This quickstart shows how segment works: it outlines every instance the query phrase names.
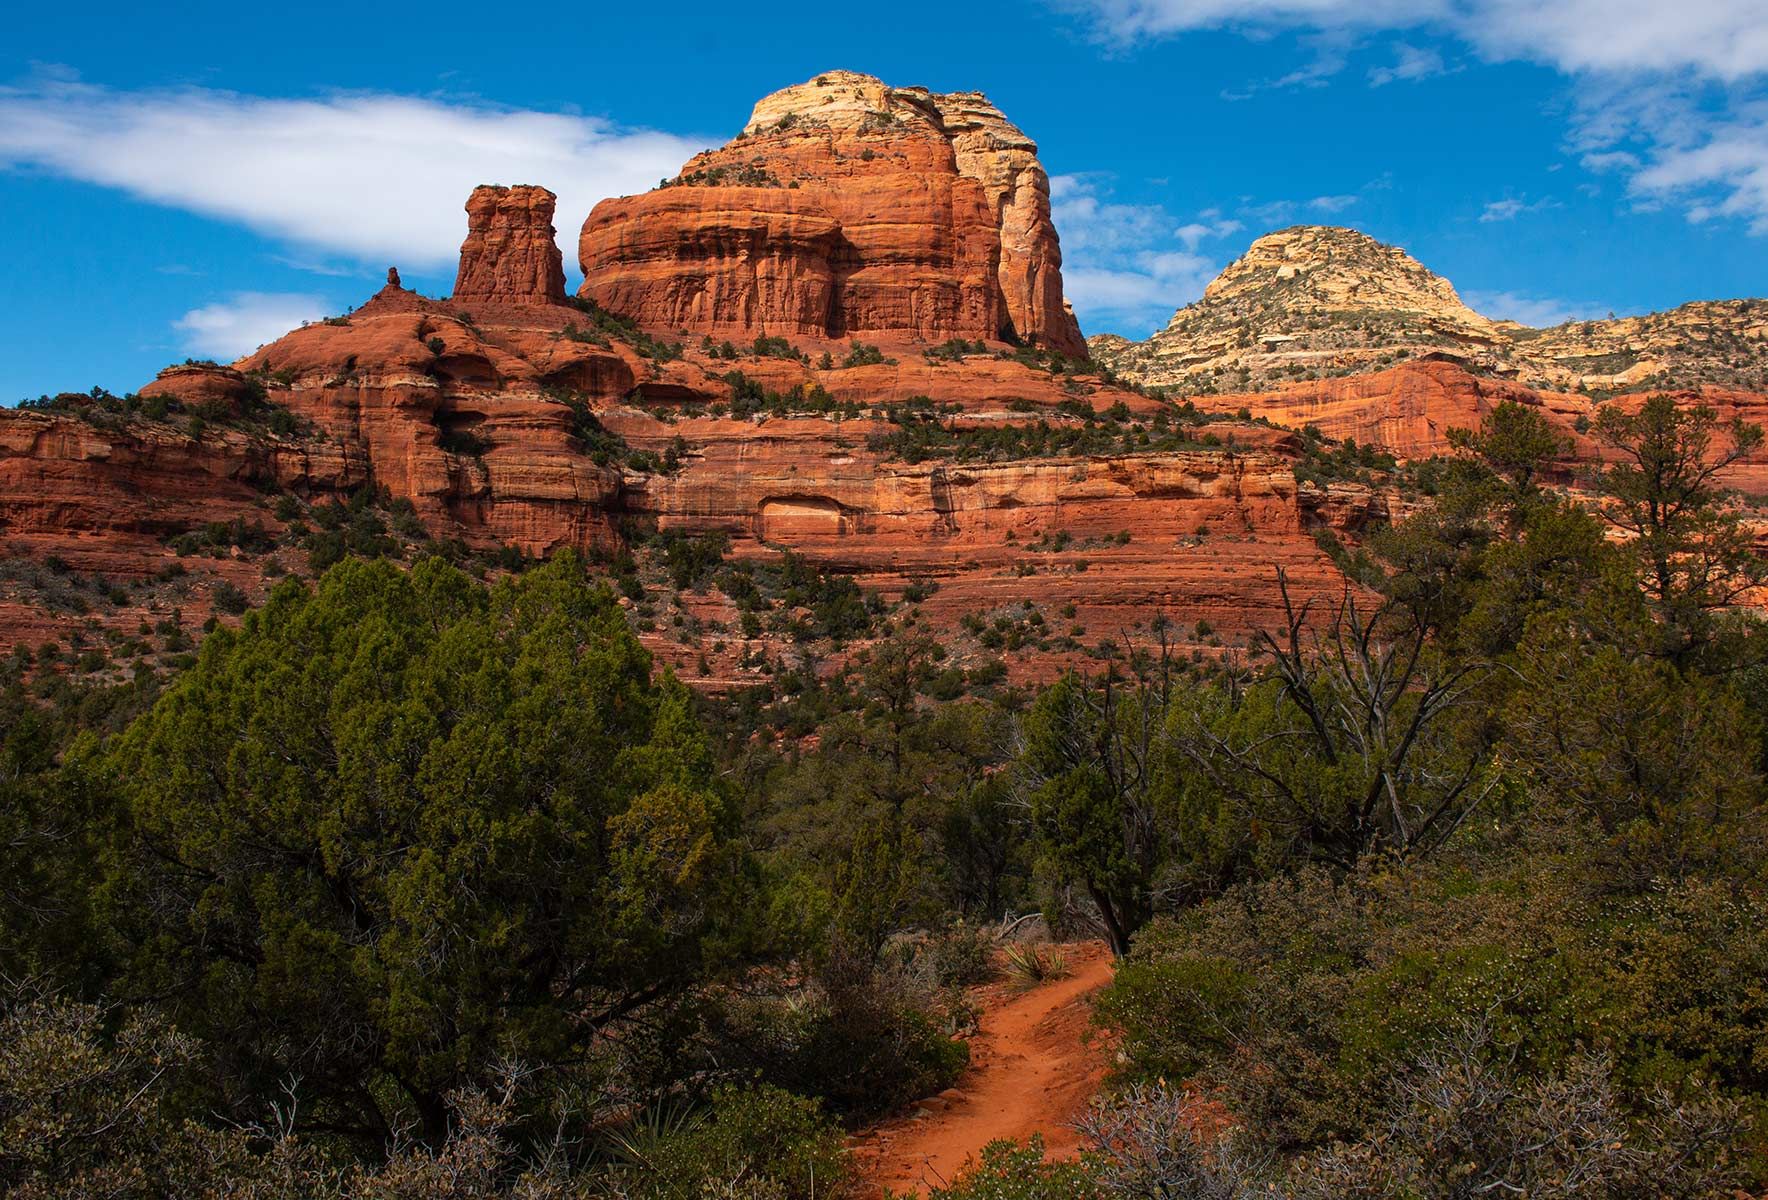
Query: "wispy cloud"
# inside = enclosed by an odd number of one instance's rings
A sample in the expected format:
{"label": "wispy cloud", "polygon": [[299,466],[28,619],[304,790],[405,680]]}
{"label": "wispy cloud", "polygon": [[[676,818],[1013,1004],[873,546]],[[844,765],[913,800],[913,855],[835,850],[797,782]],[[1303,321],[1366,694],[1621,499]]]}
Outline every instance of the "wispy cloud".
{"label": "wispy cloud", "polygon": [[560,196],[561,242],[573,262],[576,228],[597,200],[644,189],[675,169],[703,143],[655,131],[624,129],[596,117],[510,109],[382,93],[341,93],[313,99],[277,99],[206,89],[117,91],[50,74],[20,86],[0,88],[0,166],[31,169],[122,190],[141,199],[237,223],[311,255],[339,257],[376,266],[446,268],[465,233],[461,207],[474,184],[542,183]]}
{"label": "wispy cloud", "polygon": [[1378,87],[1397,82],[1413,82],[1446,73],[1447,69],[1441,52],[1432,48],[1423,48],[1401,42],[1394,45],[1395,59],[1391,65],[1372,68],[1367,75],[1371,85]]}
{"label": "wispy cloud", "polygon": [[1492,223],[1509,221],[1526,214],[1544,211],[1551,208],[1559,207],[1558,203],[1550,198],[1543,198],[1531,203],[1514,197],[1509,197],[1487,203],[1478,219],[1482,223]]}
{"label": "wispy cloud", "polygon": [[1199,215],[1199,220],[1181,226],[1174,231],[1174,235],[1188,251],[1195,251],[1200,243],[1206,240],[1214,240],[1228,237],[1244,228],[1243,223],[1237,219],[1223,218],[1214,210]]}
{"label": "wispy cloud", "polygon": [[1054,176],[1051,180],[1052,214],[1060,234],[1066,259],[1096,257],[1144,248],[1159,240],[1175,223],[1169,214],[1160,206],[1117,203],[1110,198],[1110,175],[1099,173],[1078,173]]}
{"label": "wispy cloud", "polygon": [[1160,206],[1122,204],[1110,199],[1110,177],[1102,174],[1071,174],[1052,178],[1053,214],[1063,241],[1065,290],[1088,333],[1110,331],[1139,336],[1164,323],[1177,308],[1196,299],[1219,269],[1220,260],[1200,249],[1206,243],[1229,238],[1244,228],[1241,222],[1212,209],[1181,222]]}
{"label": "wispy cloud", "polygon": [[[1653,95],[1636,91],[1629,99],[1611,105],[1602,120],[1603,131],[1609,132],[1611,148],[1585,158],[1628,173],[1628,192],[1640,206],[1651,207],[1671,202],[1682,206],[1693,222],[1733,218],[1745,222],[1754,234],[1768,236],[1768,101],[1748,102],[1718,115],[1702,107],[1695,97],[1663,90]],[[1635,167],[1626,163],[1629,155],[1638,161]]]}
{"label": "wispy cloud", "polygon": [[[1373,86],[1440,72],[1442,51],[1418,43],[1431,37],[1451,39],[1487,61],[1526,61],[1550,67],[1569,77],[1579,113],[1574,132],[1586,169],[1624,172],[1637,205],[1679,204],[1692,220],[1736,219],[1768,236],[1768,112],[1758,86],[1768,71],[1768,24],[1760,0],[1609,0],[1464,0],[1055,0],[1084,15],[1100,39],[1119,45],[1206,29],[1232,29],[1256,36],[1292,31],[1308,46],[1391,39],[1396,61],[1368,73]],[[1315,74],[1328,60],[1316,51],[1301,71]]]}
{"label": "wispy cloud", "polygon": [[173,323],[185,349],[192,354],[223,360],[239,358],[302,324],[319,320],[328,315],[326,301],[321,297],[309,294],[287,293],[238,292],[225,301],[190,310]]}
{"label": "wispy cloud", "polygon": [[1559,0],[1547,5],[1535,0],[1070,0],[1069,6],[1088,16],[1100,37],[1120,42],[1225,27],[1257,32],[1297,29],[1318,34],[1364,34],[1422,28],[1452,32],[1489,57],[1540,61],[1564,71],[1691,71],[1732,82],[1768,69],[1768,29],[1758,0],[1688,0],[1672,5],[1659,0]]}
{"label": "wispy cloud", "polygon": [[[1320,195],[1306,200],[1283,199],[1258,202],[1246,197],[1236,212],[1254,232],[1266,231],[1296,222],[1298,216],[1306,212],[1330,217],[1353,207],[1363,199],[1360,193]],[[1381,185],[1369,184],[1364,190]]]}
{"label": "wispy cloud", "polygon": [[1290,223],[1294,220],[1298,207],[1295,201],[1287,200],[1278,200],[1254,204],[1249,202],[1239,210],[1255,231],[1262,229],[1266,230]]}
{"label": "wispy cloud", "polygon": [[1241,88],[1223,90],[1222,99],[1229,101],[1245,101],[1262,91],[1324,87],[1345,68],[1354,40],[1335,32],[1318,34],[1302,40],[1311,53],[1310,58],[1295,69],[1275,77],[1247,82]]}
{"label": "wispy cloud", "polygon": [[1545,328],[1576,320],[1595,320],[1612,315],[1608,306],[1590,302],[1579,302],[1532,296],[1508,291],[1485,291],[1473,290],[1464,294],[1463,298],[1470,307],[1489,317],[1502,320],[1511,320],[1530,327]]}

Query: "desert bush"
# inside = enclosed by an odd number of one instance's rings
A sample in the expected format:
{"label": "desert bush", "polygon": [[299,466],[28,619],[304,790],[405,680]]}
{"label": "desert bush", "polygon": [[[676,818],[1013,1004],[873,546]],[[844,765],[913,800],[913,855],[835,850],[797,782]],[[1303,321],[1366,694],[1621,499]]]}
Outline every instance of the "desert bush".
{"label": "desert bush", "polygon": [[681,1119],[656,1123],[620,1137],[608,1184],[617,1195],[638,1200],[696,1200],[728,1194],[754,1200],[814,1200],[837,1193],[846,1175],[844,1147],[838,1129],[823,1115],[819,1104],[765,1084],[746,1087],[724,1087],[713,1094],[704,1110]]}
{"label": "desert bush", "polygon": [[103,931],[123,964],[117,986],[123,997],[164,996],[179,1027],[211,1045],[220,1105],[234,1095],[258,1112],[278,1080],[296,1079],[299,1116],[374,1146],[413,1120],[434,1147],[448,1126],[446,1096],[478,1079],[492,1060],[515,1055],[539,1069],[569,1059],[651,1001],[688,988],[707,966],[713,927],[738,918],[727,817],[703,739],[680,684],[653,687],[649,664],[608,593],[569,554],[489,589],[434,558],[407,572],[384,562],[340,564],[313,591],[286,581],[236,630],[218,630],[204,643],[199,663],[115,744],[103,773],[127,815],[102,885]]}
{"label": "desert bush", "polygon": [[1043,1139],[1035,1134],[1025,1145],[1004,1141],[992,1143],[983,1149],[979,1161],[947,1185],[933,1188],[929,1200],[1103,1200],[1104,1195],[1086,1167],[1076,1162],[1046,1161]]}
{"label": "desert bush", "polygon": [[[1397,1072],[1367,1135],[1289,1158],[1272,1153],[1221,1105],[1163,1083],[1132,1088],[1096,1103],[1079,1125],[1090,1144],[1082,1157],[1087,1180],[1098,1196],[1171,1200],[1341,1200],[1346,1197],[1471,1200],[1498,1194],[1567,1199],[1596,1196],[1618,1200],[1715,1197],[1729,1194],[1751,1178],[1740,1148],[1750,1126],[1740,1105],[1698,1088],[1681,1098],[1659,1090],[1640,1107],[1628,1106],[1613,1085],[1612,1062],[1604,1055],[1579,1052],[1557,1070],[1540,1075],[1523,1070],[1492,1042],[1493,1033],[1477,1020],[1466,1023],[1417,1060]],[[1021,1178],[1036,1180],[1028,1162],[1014,1164]]]}
{"label": "desert bush", "polygon": [[949,1002],[903,971],[869,965],[838,954],[808,985],[776,994],[730,1001],[711,1017],[711,1034],[719,1061],[736,1065],[796,1094],[820,1098],[835,1115],[851,1120],[884,1113],[952,1085],[968,1061],[968,1047],[948,1034],[965,1016],[950,1009]]}
{"label": "desert bush", "polygon": [[963,987],[988,982],[999,974],[1000,968],[996,960],[999,943],[989,930],[960,922],[930,936],[915,949],[915,959],[924,963],[936,984],[942,987]]}

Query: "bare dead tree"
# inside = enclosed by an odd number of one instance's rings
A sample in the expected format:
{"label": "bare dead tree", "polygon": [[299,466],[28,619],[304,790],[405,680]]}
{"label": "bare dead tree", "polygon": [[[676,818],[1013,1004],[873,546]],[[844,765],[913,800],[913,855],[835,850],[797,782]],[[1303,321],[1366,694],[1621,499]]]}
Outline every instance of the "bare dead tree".
{"label": "bare dead tree", "polygon": [[1272,678],[1282,695],[1274,719],[1255,731],[1227,731],[1217,722],[1196,719],[1183,728],[1176,747],[1190,766],[1253,820],[1287,826],[1306,854],[1346,868],[1373,850],[1412,855],[1433,851],[1452,835],[1493,785],[1482,782],[1482,758],[1473,748],[1449,746],[1440,734],[1446,717],[1465,702],[1489,666],[1479,663],[1442,667],[1432,660],[1424,632],[1413,623],[1395,619],[1391,600],[1368,612],[1350,589],[1323,620],[1313,621],[1315,600],[1296,605],[1281,567],[1276,574],[1286,616],[1281,632],[1264,631],[1261,642],[1273,657]]}

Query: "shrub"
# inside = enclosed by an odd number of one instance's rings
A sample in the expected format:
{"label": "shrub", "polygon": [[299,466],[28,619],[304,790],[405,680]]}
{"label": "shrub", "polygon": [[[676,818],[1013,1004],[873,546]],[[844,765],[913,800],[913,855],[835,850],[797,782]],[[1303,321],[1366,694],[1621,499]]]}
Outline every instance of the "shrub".
{"label": "shrub", "polygon": [[885,362],[885,356],[877,346],[854,340],[849,344],[849,352],[841,364],[841,370],[864,366],[881,364]]}
{"label": "shrub", "polygon": [[926,960],[936,982],[942,986],[969,986],[989,981],[1000,973],[996,960],[998,942],[987,929],[960,923],[931,937],[921,949],[920,955]]}
{"label": "shrub", "polygon": [[1140,1078],[1190,1079],[1210,1066],[1233,1053],[1239,1031],[1245,1027],[1253,997],[1253,977],[1232,960],[1191,953],[1157,957],[1146,953],[1135,955],[1120,966],[1112,984],[1097,1002],[1096,1018],[1122,1035],[1122,1052]]}
{"label": "shrub", "polygon": [[241,589],[224,580],[216,583],[212,591],[212,597],[215,608],[222,612],[232,615],[242,614],[249,605],[248,597]]}
{"label": "shrub", "polygon": [[448,429],[441,432],[438,437],[438,445],[444,452],[474,458],[481,457],[493,447],[491,442],[471,431],[463,429]]}
{"label": "shrub", "polygon": [[928,1200],[1103,1200],[1106,1195],[1085,1165],[1066,1161],[1048,1162],[1042,1136],[1034,1134],[1024,1146],[1008,1141],[996,1141],[984,1147],[980,1160],[948,1185],[932,1188]]}
{"label": "shrub", "polygon": [[617,1164],[613,1169],[614,1182],[633,1200],[699,1200],[723,1193],[715,1189],[744,1183],[743,1196],[777,1197],[781,1200],[815,1200],[837,1194],[847,1172],[841,1133],[822,1113],[820,1104],[764,1084],[741,1088],[727,1086],[715,1091],[703,1112],[639,1121],[616,1139]]}
{"label": "shrub", "polygon": [[373,1142],[408,1121],[438,1146],[448,1120],[446,1096],[509,1056],[538,1067],[579,1056],[623,1014],[682,987],[704,966],[702,938],[737,915],[722,797],[680,684],[653,685],[650,664],[611,597],[570,553],[488,588],[434,558],[407,572],[384,562],[340,564],[311,591],[287,580],[237,630],[219,629],[204,643],[198,665],[110,747],[104,773],[125,806],[132,835],[108,862],[103,916],[121,962],[124,994],[164,997],[181,1028],[208,1041],[225,1086],[292,1078],[301,1117]]}
{"label": "shrub", "polygon": [[719,1060],[756,1070],[765,1080],[798,1094],[821,1098],[834,1113],[850,1120],[881,1114],[952,1085],[968,1061],[967,1046],[944,1033],[947,1018],[938,1000],[900,971],[871,967],[838,953],[807,987],[787,994],[735,1001],[714,1014],[712,1033],[722,1049]]}

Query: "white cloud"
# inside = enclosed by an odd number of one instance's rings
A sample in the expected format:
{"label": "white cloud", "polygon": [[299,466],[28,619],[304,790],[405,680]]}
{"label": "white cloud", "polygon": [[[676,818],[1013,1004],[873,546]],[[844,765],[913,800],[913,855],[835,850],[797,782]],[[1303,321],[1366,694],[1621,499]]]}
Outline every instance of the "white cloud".
{"label": "white cloud", "polygon": [[1213,213],[1200,214],[1201,220],[1185,224],[1174,231],[1174,235],[1188,251],[1195,251],[1200,242],[1228,237],[1244,228],[1243,223],[1235,219],[1224,219]]}
{"label": "white cloud", "polygon": [[1489,56],[1544,61],[1566,72],[1690,72],[1731,83],[1768,69],[1768,24],[1759,0],[1605,0],[1462,0],[1454,25]]}
{"label": "white cloud", "polygon": [[1071,5],[1090,16],[1102,37],[1124,41],[1223,27],[1257,30],[1294,27],[1322,30],[1414,24],[1429,18],[1448,14],[1448,0],[1075,0]]}
{"label": "white cloud", "polygon": [[1641,164],[1638,155],[1625,151],[1610,151],[1606,152],[1594,152],[1583,155],[1580,160],[1581,164],[1589,170],[1601,172],[1611,170],[1636,170]]}
{"label": "white cloud", "polygon": [[1378,87],[1395,82],[1412,82],[1446,73],[1443,56],[1435,49],[1418,47],[1402,42],[1394,45],[1395,61],[1391,66],[1372,68],[1367,75],[1371,84]]}
{"label": "white cloud", "polygon": [[1315,210],[1327,213],[1336,213],[1349,208],[1356,204],[1359,197],[1353,194],[1317,196],[1308,202],[1308,206]]}
{"label": "white cloud", "polygon": [[1464,293],[1466,303],[1480,313],[1496,319],[1515,321],[1534,328],[1552,327],[1569,321],[1601,319],[1611,315],[1608,306],[1587,302],[1575,302],[1531,296],[1509,291],[1475,291]]}
{"label": "white cloud", "polygon": [[1660,105],[1642,113],[1633,128],[1633,137],[1654,143],[1629,181],[1629,191],[1639,205],[1648,206],[1667,201],[1681,202],[1693,222],[1732,217],[1746,222],[1754,233],[1768,237],[1768,101],[1741,106],[1728,116],[1694,124],[1677,115],[1664,116]]}
{"label": "white cloud", "polygon": [[241,357],[303,324],[319,320],[328,315],[325,299],[315,295],[294,293],[239,292],[232,295],[227,301],[193,309],[174,323],[186,350],[194,354],[225,361]]}
{"label": "white cloud", "polygon": [[[1487,60],[1537,62],[1570,76],[1580,112],[1575,132],[1587,169],[1625,171],[1636,208],[1679,203],[1694,221],[1731,218],[1746,222],[1754,232],[1768,236],[1768,122],[1757,87],[1768,70],[1768,16],[1761,0],[1463,0],[1056,0],[1088,17],[1101,38],[1119,44],[1207,29],[1237,29],[1255,36],[1290,30],[1312,46],[1322,39],[1394,38],[1395,64],[1370,71],[1371,85],[1436,73],[1442,66],[1441,51],[1414,44],[1421,35],[1453,38]],[[1323,60],[1318,53],[1301,74],[1317,71]]]}
{"label": "white cloud", "polygon": [[1063,270],[1066,295],[1082,316],[1082,326],[1090,332],[1121,332],[1119,325],[1137,329],[1165,322],[1175,310],[1197,299],[1219,270],[1218,263],[1204,256],[1182,251],[1143,251],[1127,257],[1114,267],[1084,267]]}
{"label": "white cloud", "polygon": [[1768,69],[1768,29],[1759,0],[1565,0],[1283,0],[1070,0],[1069,6],[1088,15],[1101,36],[1122,42],[1215,28],[1235,28],[1258,31],[1297,29],[1318,33],[1364,33],[1429,28],[1453,32],[1490,57],[1540,61],[1564,71],[1690,71],[1732,82]]}
{"label": "white cloud", "polygon": [[1268,229],[1288,224],[1293,220],[1297,207],[1294,201],[1278,200],[1249,206],[1242,209],[1242,213],[1252,222],[1255,228],[1262,227]]}
{"label": "white cloud", "polygon": [[1060,235],[1066,259],[1134,250],[1157,240],[1172,224],[1171,217],[1160,206],[1123,204],[1110,201],[1101,190],[1108,188],[1108,176],[1071,174],[1052,177],[1052,216]]}
{"label": "white cloud", "polygon": [[1242,223],[1212,208],[1181,224],[1161,206],[1121,204],[1111,200],[1109,175],[1071,174],[1052,177],[1053,215],[1063,243],[1065,290],[1087,332],[1111,331],[1140,336],[1163,324],[1177,308],[1196,299],[1218,271],[1219,261],[1198,251],[1203,243],[1229,237],[1243,229]]}
{"label": "white cloud", "polygon": [[1532,203],[1516,198],[1508,197],[1503,199],[1486,203],[1478,220],[1482,223],[1493,223],[1513,220],[1522,215],[1560,206],[1550,198],[1543,198]]}
{"label": "white cloud", "polygon": [[595,117],[505,109],[379,93],[349,93],[304,100],[274,99],[206,89],[119,91],[52,77],[22,86],[0,89],[0,166],[31,168],[128,192],[146,200],[231,221],[305,250],[380,265],[439,270],[451,264],[465,232],[464,201],[476,183],[538,183],[558,193],[561,242],[573,263],[576,231],[596,200],[645,189],[674,170],[703,144],[664,133],[623,129]]}

